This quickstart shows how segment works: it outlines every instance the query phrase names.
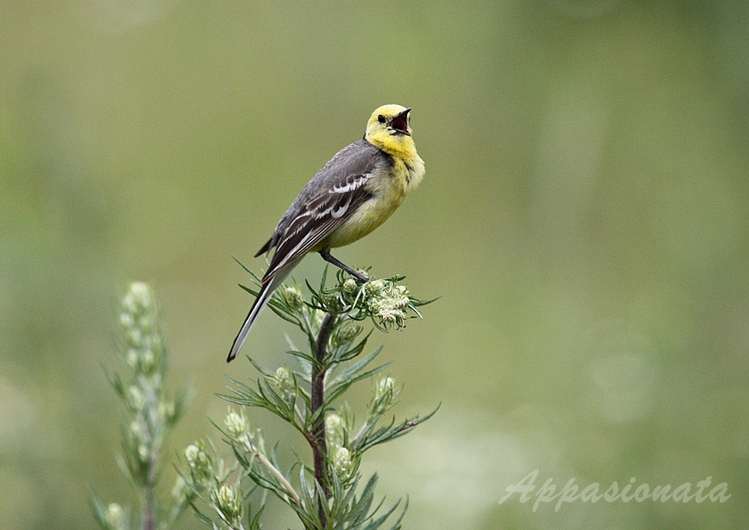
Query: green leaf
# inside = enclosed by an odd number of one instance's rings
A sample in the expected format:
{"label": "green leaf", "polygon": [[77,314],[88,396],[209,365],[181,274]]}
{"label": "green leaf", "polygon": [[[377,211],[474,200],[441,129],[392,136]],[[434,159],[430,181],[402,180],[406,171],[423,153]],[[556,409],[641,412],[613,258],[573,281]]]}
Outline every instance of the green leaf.
{"label": "green leaf", "polygon": [[[382,350],[382,345],[354,364],[349,366],[343,367],[339,373],[328,384],[334,384],[341,380],[347,379],[351,377],[368,365]],[[366,341],[365,337],[362,342]]]}

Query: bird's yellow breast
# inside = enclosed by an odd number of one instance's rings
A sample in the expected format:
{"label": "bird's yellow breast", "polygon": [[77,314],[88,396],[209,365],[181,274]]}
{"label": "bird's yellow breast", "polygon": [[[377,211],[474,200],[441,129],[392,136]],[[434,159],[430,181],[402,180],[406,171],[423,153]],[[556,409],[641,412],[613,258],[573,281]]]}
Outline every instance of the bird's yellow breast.
{"label": "bird's yellow breast", "polygon": [[416,154],[415,158],[405,159],[393,156],[393,165],[387,169],[382,169],[366,185],[368,190],[372,193],[372,197],[364,203],[340,226],[326,238],[325,245],[336,247],[347,245],[367,235],[385,222],[402,203],[408,193],[417,186],[422,179],[425,171],[423,161]]}

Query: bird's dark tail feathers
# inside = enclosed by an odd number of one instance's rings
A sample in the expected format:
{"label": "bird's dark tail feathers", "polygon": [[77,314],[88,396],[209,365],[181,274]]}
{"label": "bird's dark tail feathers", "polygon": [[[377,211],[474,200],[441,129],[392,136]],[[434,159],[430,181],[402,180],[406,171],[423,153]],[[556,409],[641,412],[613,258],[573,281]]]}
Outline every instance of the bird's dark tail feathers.
{"label": "bird's dark tail feathers", "polygon": [[235,339],[227,359],[227,363],[235,359],[248,336],[257,319],[267,304],[276,288],[284,281],[296,264],[296,262],[292,262],[276,273],[268,282],[263,284],[260,291],[249,312],[240,330]]}

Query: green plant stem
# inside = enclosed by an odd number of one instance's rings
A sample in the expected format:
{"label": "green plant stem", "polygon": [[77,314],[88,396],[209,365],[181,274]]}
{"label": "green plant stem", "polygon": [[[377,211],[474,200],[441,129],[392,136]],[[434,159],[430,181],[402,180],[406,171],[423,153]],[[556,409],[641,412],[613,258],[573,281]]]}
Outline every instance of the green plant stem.
{"label": "green plant stem", "polygon": [[155,499],[153,487],[149,485],[146,487],[145,496],[145,501],[143,509],[143,530],[155,530]]}
{"label": "green plant stem", "polygon": [[158,471],[157,462],[158,455],[154,451],[149,456],[149,466],[147,483],[145,486],[145,501],[143,509],[143,530],[156,530],[156,499],[155,488],[157,480]]}
{"label": "green plant stem", "polygon": [[[148,469],[144,491],[145,497],[145,501],[143,507],[143,530],[155,530],[156,526],[156,504],[155,487],[158,476],[158,450],[156,440],[152,439],[148,459]],[[147,398],[150,404],[147,412],[151,435],[154,436],[154,431],[158,421],[157,415],[158,403],[158,398],[152,388],[148,393]]]}
{"label": "green plant stem", "polygon": [[[325,415],[322,409],[324,401],[324,381],[328,367],[324,361],[330,336],[337,323],[338,318],[327,312],[320,326],[316,342],[315,361],[311,381],[311,392],[310,413],[315,418],[312,428],[311,445],[313,453],[314,473],[316,481],[322,489],[326,499],[330,499],[330,490],[328,486],[328,480],[327,443],[325,429]],[[319,507],[320,518],[324,527],[326,523],[322,503]]]}
{"label": "green plant stem", "polygon": [[256,452],[256,456],[261,463],[282,483],[287,491],[292,497],[298,506],[302,506],[301,498],[300,497],[293,487],[284,476],[270,461],[261,451]]}

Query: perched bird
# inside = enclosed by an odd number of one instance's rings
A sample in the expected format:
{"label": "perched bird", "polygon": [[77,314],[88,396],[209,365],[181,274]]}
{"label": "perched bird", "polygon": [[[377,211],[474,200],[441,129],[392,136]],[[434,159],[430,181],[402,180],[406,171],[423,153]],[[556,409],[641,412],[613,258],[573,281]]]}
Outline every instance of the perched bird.
{"label": "perched bird", "polygon": [[424,162],[417,153],[410,128],[409,108],[391,104],[377,108],[369,119],[364,137],[339,151],[306,185],[278,223],[272,235],[254,257],[276,248],[268,268],[261,281],[261,288],[231,348],[226,362],[232,361],[237,355],[259,315],[267,304],[273,292],[307,253],[316,251],[327,261],[345,270],[363,282],[367,281],[366,277],[342,263],[330,254],[330,249],[349,244],[367,235],[383,223],[401,204],[407,194],[419,184],[425,172]]}

